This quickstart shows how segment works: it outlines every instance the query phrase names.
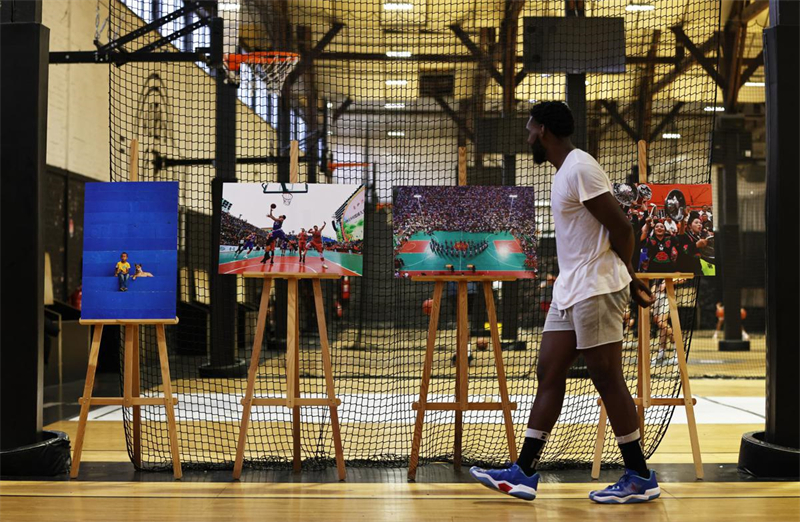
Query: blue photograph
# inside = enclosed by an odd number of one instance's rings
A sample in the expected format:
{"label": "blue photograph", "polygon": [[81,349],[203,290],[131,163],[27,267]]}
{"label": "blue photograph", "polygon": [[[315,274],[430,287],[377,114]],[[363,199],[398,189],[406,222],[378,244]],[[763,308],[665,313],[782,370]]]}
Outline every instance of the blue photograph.
{"label": "blue photograph", "polygon": [[86,320],[151,319],[174,319],[176,314],[178,224],[178,198],[179,184],[175,182],[118,182],[114,183],[87,183],[85,192],[83,269],[81,319]]}

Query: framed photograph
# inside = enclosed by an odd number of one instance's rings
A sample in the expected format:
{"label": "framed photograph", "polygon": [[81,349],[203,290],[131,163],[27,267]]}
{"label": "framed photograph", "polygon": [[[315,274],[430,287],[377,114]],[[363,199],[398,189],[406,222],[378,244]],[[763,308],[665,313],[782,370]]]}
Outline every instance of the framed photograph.
{"label": "framed photograph", "polygon": [[537,238],[535,215],[535,192],[533,187],[481,186],[405,186],[395,188],[393,206],[394,260],[396,277],[459,274],[512,276],[519,278],[536,278],[538,267],[536,248]]}
{"label": "framed photograph", "polygon": [[635,255],[634,264],[639,272],[663,273],[676,272],[692,273],[699,276],[714,276],[716,272],[714,214],[711,184],[656,184],[638,185],[614,184],[614,193],[630,219],[641,248]]}
{"label": "framed photograph", "polygon": [[85,190],[83,267],[81,319],[174,319],[176,315],[178,224],[178,200],[179,184],[175,182],[117,182],[113,183],[87,183]]}
{"label": "framed photograph", "polygon": [[365,223],[365,191],[363,185],[342,184],[224,183],[223,190],[221,235],[218,242],[220,250],[219,274],[264,273],[298,273],[317,272],[332,273],[348,276],[360,276],[363,272],[363,246]]}

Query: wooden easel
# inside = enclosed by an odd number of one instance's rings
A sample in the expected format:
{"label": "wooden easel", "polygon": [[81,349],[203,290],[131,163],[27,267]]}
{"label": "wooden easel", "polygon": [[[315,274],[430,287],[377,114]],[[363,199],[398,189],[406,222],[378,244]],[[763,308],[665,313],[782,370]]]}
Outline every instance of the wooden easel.
{"label": "wooden easel", "polygon": [[[650,372],[650,320],[649,309],[639,307],[638,336],[637,395],[634,399],[638,413],[640,434],[643,440],[645,432],[645,410],[651,406],[684,406],[686,410],[687,420],[697,479],[702,479],[704,475],[694,412],[696,401],[692,395],[689,379],[686,356],[678,310],[674,283],[675,279],[692,279],[695,275],[688,273],[641,273],[636,276],[643,280],[664,280],[677,354],[677,359],[682,387],[683,397],[673,398],[651,397]],[[600,407],[600,416],[591,475],[594,480],[599,477],[607,418],[607,413],[602,400],[598,399]],[[646,183],[646,141],[638,141],[639,171],[639,183]]]}
{"label": "wooden easel", "polygon": [[[78,475],[88,413],[91,405],[120,405],[124,407],[132,407],[133,419],[133,459],[136,467],[141,468],[141,405],[164,405],[166,410],[172,457],[174,477],[179,480],[182,475],[174,409],[177,399],[172,397],[172,393],[164,326],[178,324],[178,318],[171,320],[160,319],[104,320],[79,320],[81,325],[94,325],[94,330],[83,396],[79,399],[81,409],[72,462],[70,477],[75,479]],[[113,397],[93,398],[92,394],[102,332],[104,325],[123,325],[125,329],[123,397]],[[140,398],[139,326],[155,324],[164,391],[164,398]],[[129,181],[138,181],[138,141],[134,138],[131,143],[129,162]]]}
{"label": "wooden easel", "polygon": [[[182,478],[174,405],[178,402],[172,395],[166,340],[164,326],[178,324],[178,318],[172,320],[157,319],[113,320],[80,320],[81,325],[93,325],[94,329],[83,396],[79,400],[81,408],[70,474],[70,478],[78,478],[82,449],[90,405],[119,405],[127,408],[132,407],[134,411],[134,462],[137,467],[141,466],[141,425],[140,406],[163,405],[166,411],[173,466],[173,473],[176,480]],[[103,329],[104,325],[120,325],[125,327],[123,397],[92,397],[92,393]],[[164,393],[163,397],[140,397],[139,327],[143,325],[155,325]]]}
{"label": "wooden easel", "polygon": [[[338,279],[342,277],[337,274],[315,273],[244,273],[245,278],[263,278],[262,291],[245,396],[242,400],[243,411],[233,474],[233,479],[239,479],[242,471],[244,454],[252,406],[283,406],[292,409],[293,461],[293,468],[295,472],[301,471],[301,428],[300,407],[305,406],[327,406],[330,410],[332,432],[339,480],[344,480],[346,476],[338,415],[338,406],[342,403],[335,395],[332,367],[320,280],[325,279]],[[268,311],[270,288],[274,279],[286,279],[288,284],[286,374],[286,398],[254,398],[254,390]],[[300,390],[300,368],[298,302],[298,283],[300,279],[312,279],[314,297],[326,385],[327,398],[302,398]]]}
{"label": "wooden easel", "polygon": [[[233,479],[239,479],[242,471],[247,432],[252,406],[283,406],[292,409],[293,459],[293,468],[296,473],[302,470],[300,406],[329,406],[335,454],[339,480],[344,480],[346,476],[337,407],[342,403],[335,395],[332,367],[320,280],[325,279],[340,279],[342,275],[323,273],[264,273],[243,273],[244,278],[263,278],[262,291],[245,397],[241,402],[244,407],[242,417],[233,474]],[[286,398],[254,398],[254,390],[268,311],[270,288],[274,279],[286,279],[288,284],[286,374]],[[311,279],[313,288],[328,399],[301,398],[300,390],[300,371],[298,304],[298,283],[300,279]],[[290,144],[290,183],[299,183],[299,143],[293,140]]]}
{"label": "wooden easel", "polygon": [[[412,277],[412,281],[435,282],[423,372],[418,401],[412,404],[417,413],[408,472],[408,480],[415,480],[419,457],[425,412],[448,410],[455,411],[454,468],[460,471],[462,462],[463,412],[479,410],[502,410],[511,461],[516,461],[517,456],[513,423],[511,413],[518,406],[509,400],[492,285],[493,281],[515,281],[515,277],[481,276],[422,276]],[[497,374],[501,403],[468,402],[468,349],[469,335],[468,312],[468,282],[480,283],[483,288],[491,331],[493,352]],[[428,402],[428,391],[431,377],[443,288],[445,282],[457,282],[457,333],[456,358],[455,402]]]}
{"label": "wooden easel", "polygon": [[[462,463],[463,412],[479,410],[502,410],[511,460],[516,462],[517,456],[511,411],[516,409],[517,405],[509,400],[492,285],[496,281],[515,281],[516,277],[444,275],[446,276],[420,276],[412,277],[412,281],[435,282],[434,291],[419,400],[413,403],[413,408],[417,412],[408,472],[408,480],[415,480],[419,459],[425,412],[429,410],[439,411],[444,410],[455,410],[454,467],[460,471]],[[483,288],[491,331],[493,351],[501,403],[468,402],[468,349],[469,335],[468,312],[468,282],[480,283]],[[442,295],[445,282],[457,282],[457,333],[456,358],[455,401],[429,403],[427,399],[431,376]],[[458,181],[461,186],[466,185],[466,147],[458,147]]]}

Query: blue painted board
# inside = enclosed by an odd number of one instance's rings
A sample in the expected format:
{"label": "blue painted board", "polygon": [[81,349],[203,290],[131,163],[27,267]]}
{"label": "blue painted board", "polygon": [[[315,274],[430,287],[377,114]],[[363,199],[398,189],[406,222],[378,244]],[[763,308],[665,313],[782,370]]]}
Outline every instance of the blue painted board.
{"label": "blue painted board", "polygon": [[[85,193],[83,278],[81,315],[83,319],[174,319],[176,314],[177,284],[178,207],[179,184],[174,182],[123,182],[119,183],[87,183]],[[131,268],[126,291],[120,291],[118,279],[114,273],[122,251],[127,252]],[[153,277],[132,279],[136,263],[142,264],[143,270],[152,273]]]}

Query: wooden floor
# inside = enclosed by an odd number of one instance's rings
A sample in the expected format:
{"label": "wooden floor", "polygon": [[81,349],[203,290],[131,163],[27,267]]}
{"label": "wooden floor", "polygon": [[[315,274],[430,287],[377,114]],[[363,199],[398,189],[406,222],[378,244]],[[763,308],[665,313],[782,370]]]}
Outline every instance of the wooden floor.
{"label": "wooden floor", "polygon": [[596,520],[667,521],[796,521],[800,512],[800,483],[663,483],[661,498],[650,503],[621,506],[598,505],[587,499],[588,492],[598,486],[590,483],[542,485],[536,502],[526,502],[504,496],[475,484],[314,484],[190,483],[2,482],[0,486],[0,516],[4,520],[19,522],[137,520],[150,521],[327,521],[480,521]]}
{"label": "wooden floor", "polygon": [[[469,521],[607,520],[746,521],[792,521],[800,519],[800,482],[724,482],[704,481],[670,482],[668,476],[661,478],[662,497],[652,503],[624,506],[600,506],[588,500],[588,492],[607,483],[589,482],[587,468],[585,482],[559,483],[555,473],[545,474],[537,500],[531,503],[506,497],[474,483],[443,482],[395,483],[293,483],[231,482],[225,472],[222,481],[211,482],[199,472],[187,472],[182,482],[169,482],[168,472],[152,483],[153,474],[143,474],[141,482],[51,481],[0,481],[0,521],[36,522],[103,521],[113,520],[174,521],[232,520],[237,522],[258,521],[424,521],[458,520]],[[699,424],[700,438],[707,474],[719,465],[736,463],[742,432],[763,429],[763,424]],[[83,458],[87,465],[112,462],[129,469],[121,422],[115,421],[90,421]],[[698,396],[764,397],[764,380],[695,380],[692,387]],[[673,424],[650,462],[658,465],[687,464],[692,461],[686,425]],[[74,437],[76,421],[62,421],[49,427],[62,430]]]}

